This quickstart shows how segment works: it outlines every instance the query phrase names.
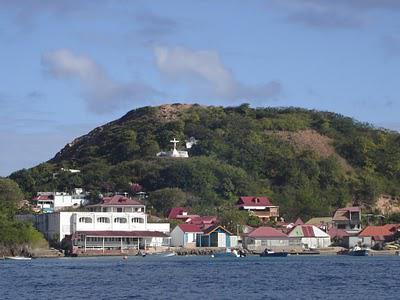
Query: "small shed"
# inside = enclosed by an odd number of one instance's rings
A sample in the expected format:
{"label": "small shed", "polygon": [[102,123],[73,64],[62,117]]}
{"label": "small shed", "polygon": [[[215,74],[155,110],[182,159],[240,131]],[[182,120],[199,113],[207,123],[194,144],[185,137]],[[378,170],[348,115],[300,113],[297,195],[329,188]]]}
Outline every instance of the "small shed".
{"label": "small shed", "polygon": [[197,247],[221,247],[226,248],[235,247],[238,245],[233,245],[230,241],[235,241],[232,233],[222,226],[217,224],[209,227],[205,229],[203,233],[198,235],[196,243]]}
{"label": "small shed", "polygon": [[171,238],[171,246],[178,247],[184,247],[191,248],[196,247],[196,244],[197,236],[203,233],[199,226],[192,224],[178,224],[170,234]]}

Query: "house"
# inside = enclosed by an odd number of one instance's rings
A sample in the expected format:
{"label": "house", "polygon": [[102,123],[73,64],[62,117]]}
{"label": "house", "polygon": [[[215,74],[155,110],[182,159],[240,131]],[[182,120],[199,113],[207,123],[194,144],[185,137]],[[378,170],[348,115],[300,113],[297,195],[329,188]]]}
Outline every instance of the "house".
{"label": "house", "polygon": [[197,247],[220,247],[224,248],[237,247],[238,243],[238,237],[234,235],[221,225],[215,224],[203,230],[203,233],[197,235],[197,241],[196,243]]}
{"label": "house", "polygon": [[86,193],[84,193],[82,189],[76,188],[72,194],[67,193],[63,192],[38,192],[36,198],[35,196],[32,200],[41,211],[47,213],[61,210],[67,208],[72,208],[70,207],[76,208],[86,204]]}
{"label": "house", "polygon": [[261,227],[255,229],[249,233],[244,235],[243,240],[243,247],[251,251],[256,252],[261,252],[265,250],[265,248],[271,249],[277,251],[285,250],[289,248],[289,237],[282,232],[274,228],[265,226]]}
{"label": "house", "polygon": [[217,223],[218,221],[217,217],[215,216],[190,216],[186,221],[187,224],[193,224],[197,225],[201,228],[207,228]]}
{"label": "house", "polygon": [[332,227],[332,217],[314,217],[307,221],[305,224],[309,225],[313,225],[316,226],[326,232]]}
{"label": "house", "polygon": [[266,221],[271,220],[277,221],[279,217],[279,206],[273,205],[268,197],[261,197],[243,196],[239,198],[236,204],[240,210],[245,210],[261,219],[262,221]]}
{"label": "house", "polygon": [[333,227],[329,229],[327,233],[331,236],[332,245],[339,246],[347,248],[351,248],[359,244],[360,241],[357,233],[350,233],[343,229],[338,229],[334,227]]}
{"label": "house", "polygon": [[385,242],[389,242],[394,240],[394,238],[395,232],[390,230],[392,224],[388,225],[390,226],[368,226],[361,231],[358,236],[360,241],[360,243],[369,247],[372,247],[378,244],[382,245]]}
{"label": "house", "polygon": [[348,207],[344,208],[337,209],[333,217],[332,222],[333,227],[337,229],[342,229],[349,233],[350,234],[356,234],[360,232],[361,230],[361,211],[360,207]]}
{"label": "house", "polygon": [[309,249],[326,248],[331,245],[331,239],[330,235],[325,232],[317,227],[313,225],[297,225],[290,231],[288,235],[291,240],[292,245],[300,244],[303,249]]}
{"label": "house", "polygon": [[184,247],[189,248],[196,247],[197,235],[199,235],[203,233],[203,232],[198,225],[190,224],[179,224],[172,230],[171,235],[171,246],[178,247]]}
{"label": "house", "polygon": [[102,251],[115,249],[126,250],[142,247],[152,246],[156,247],[169,245],[169,239],[168,234],[170,230],[170,223],[148,223],[145,205],[138,200],[125,197],[120,195],[115,196],[105,198],[98,204],[87,206],[90,211],[65,211],[36,215],[34,223],[37,229],[43,233],[46,239],[59,242],[66,238],[70,240],[75,248],[84,251],[89,250],[102,250]]}
{"label": "house", "polygon": [[184,208],[180,207],[175,207],[171,209],[168,215],[168,219],[172,220],[179,220],[185,222],[190,218],[200,217],[197,215],[193,215],[189,214],[188,210]]}

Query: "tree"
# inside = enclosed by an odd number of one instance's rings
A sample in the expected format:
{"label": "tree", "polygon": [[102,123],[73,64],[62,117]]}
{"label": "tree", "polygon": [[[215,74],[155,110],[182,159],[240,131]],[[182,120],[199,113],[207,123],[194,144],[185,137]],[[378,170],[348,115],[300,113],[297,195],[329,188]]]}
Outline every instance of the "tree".
{"label": "tree", "polygon": [[2,212],[8,214],[12,214],[16,211],[18,204],[18,202],[24,198],[23,194],[19,187],[17,183],[10,179],[4,178],[0,178],[0,213]]}
{"label": "tree", "polygon": [[157,190],[149,194],[149,203],[153,206],[156,211],[164,216],[166,216],[168,212],[172,207],[181,206],[186,203],[186,195],[181,189],[177,188],[166,188]]}

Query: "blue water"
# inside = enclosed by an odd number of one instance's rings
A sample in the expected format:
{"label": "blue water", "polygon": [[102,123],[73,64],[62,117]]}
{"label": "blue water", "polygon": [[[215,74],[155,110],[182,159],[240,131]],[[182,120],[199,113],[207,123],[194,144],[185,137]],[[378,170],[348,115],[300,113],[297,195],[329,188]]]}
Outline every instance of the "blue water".
{"label": "blue water", "polygon": [[268,258],[251,257],[243,258],[177,257],[129,257],[126,262],[119,257],[43,259],[28,261],[0,261],[0,299],[181,299],[338,299],[400,299],[400,257],[361,257],[339,256]]}

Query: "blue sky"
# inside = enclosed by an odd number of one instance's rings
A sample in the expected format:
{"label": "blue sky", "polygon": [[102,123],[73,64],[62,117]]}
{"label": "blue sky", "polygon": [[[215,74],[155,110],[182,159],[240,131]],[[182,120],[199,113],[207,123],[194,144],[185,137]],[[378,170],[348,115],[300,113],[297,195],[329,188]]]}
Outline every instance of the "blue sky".
{"label": "blue sky", "polygon": [[5,176],[18,169],[31,167],[49,159],[67,143],[100,125],[115,119],[132,109],[143,106],[177,102],[222,105],[235,105],[246,102],[254,106],[295,106],[336,112],[391,129],[400,130],[399,110],[400,64],[400,0],[335,0],[173,1],[123,1],[25,0],[16,1],[0,0],[0,140],[0,175]]}

